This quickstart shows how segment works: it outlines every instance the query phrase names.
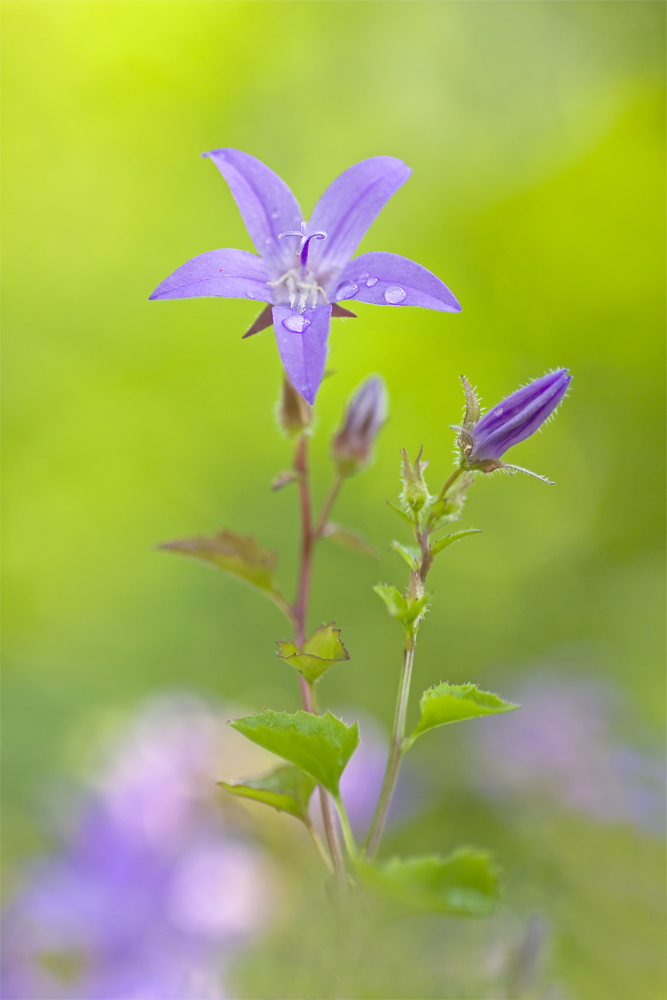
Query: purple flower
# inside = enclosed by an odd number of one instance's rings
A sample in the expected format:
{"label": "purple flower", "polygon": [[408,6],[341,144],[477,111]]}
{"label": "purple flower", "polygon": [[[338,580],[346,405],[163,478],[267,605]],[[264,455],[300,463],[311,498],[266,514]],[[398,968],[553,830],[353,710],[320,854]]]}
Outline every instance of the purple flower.
{"label": "purple flower", "polygon": [[571,380],[567,369],[560,369],[531,382],[506,398],[479,419],[479,405],[469,384],[464,379],[467,407],[459,440],[462,455],[468,466],[488,473],[498,468],[518,468],[514,466],[506,466],[499,460],[505,452],[534,433],[553,413],[564,397]]}
{"label": "purple flower", "polygon": [[362,469],[370,459],[374,442],[386,419],[387,411],[387,395],[383,380],[376,375],[365,380],[358,388],[349,402],[343,423],[332,440],[331,450],[332,456],[342,476],[349,477]]}
{"label": "purple flower", "polygon": [[261,851],[228,830],[219,813],[219,756],[230,757],[222,744],[223,719],[196,699],[177,697],[154,702],[133,721],[99,773],[98,786],[80,799],[79,814],[60,852],[34,862],[23,875],[21,887],[3,916],[2,995],[14,1000],[221,1000],[226,959],[264,926],[272,911],[271,875]]}
{"label": "purple flower", "polygon": [[627,823],[659,835],[664,827],[664,796],[663,769],[658,758],[615,742],[611,731],[617,699],[613,690],[599,682],[539,672],[526,680],[515,694],[523,709],[511,719],[499,718],[476,732],[472,754],[472,779],[487,796],[513,799],[550,797],[602,823]]}
{"label": "purple flower", "polygon": [[227,181],[259,256],[238,249],[220,249],[203,253],[184,264],[158,286],[149,298],[160,299],[206,296],[248,298],[269,304],[245,336],[273,324],[282,363],[295,389],[312,404],[324,374],[330,319],[332,315],[352,315],[336,304],[351,298],[382,305],[411,305],[458,313],[460,305],[445,284],[425,268],[395,253],[371,252],[351,259],[363,235],[390,197],[407,181],[411,171],[401,160],[383,155],[362,161],[345,171],[329,186],[316,205],[309,224],[305,222],[298,204],[288,187],[274,172],[255,157],[230,147],[201,154],[211,158]]}

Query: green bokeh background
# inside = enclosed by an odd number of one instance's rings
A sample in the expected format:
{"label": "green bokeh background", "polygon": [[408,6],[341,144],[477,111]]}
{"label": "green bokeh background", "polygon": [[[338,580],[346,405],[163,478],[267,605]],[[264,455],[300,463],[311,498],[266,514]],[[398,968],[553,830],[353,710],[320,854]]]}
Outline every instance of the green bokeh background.
{"label": "green bokeh background", "polygon": [[[451,469],[452,424],[462,411],[458,374],[465,372],[489,404],[551,367],[570,366],[573,389],[556,422],[514,452],[515,461],[549,475],[555,488],[524,478],[488,477],[473,488],[464,522],[486,533],[450,550],[432,574],[436,600],[421,636],[415,683],[478,681],[493,691],[546,660],[575,675],[600,676],[620,689],[636,736],[648,750],[659,745],[664,709],[662,602],[664,242],[664,5],[656,2],[181,2],[3,2],[3,8],[5,543],[5,842],[10,869],[40,841],[39,805],[46,786],[73,765],[79,733],[158,688],[178,686],[289,711],[298,706],[295,685],[272,652],[285,629],[277,611],[226,578],[152,549],[162,539],[228,526],[252,533],[279,552],[285,588],[293,585],[297,527],[293,492],[269,493],[269,482],[291,459],[272,416],[281,374],[272,332],[242,342],[257,306],[230,300],[146,301],[153,287],[186,259],[216,246],[252,249],[232,197],[203,150],[232,145],[259,156],[289,183],[307,215],[326,184],[356,160],[378,154],[398,155],[414,175],[373,225],[360,250],[387,249],[418,260],[445,280],[464,306],[459,316],[359,304],[357,321],[334,321],[329,361],[336,374],[322,385],[313,460],[319,497],[328,482],[327,440],[349,393],[370,371],[384,374],[392,407],[375,465],[345,490],[337,517],[364,531],[381,550],[401,529],[383,500],[397,494],[398,448],[424,446],[434,487]],[[665,994],[657,926],[662,910],[661,849],[648,837],[568,817],[561,828],[527,832],[539,876],[559,884],[554,910],[558,974],[573,997],[646,1000]],[[389,725],[400,658],[400,639],[370,587],[379,580],[404,581],[402,563],[387,553],[379,564],[325,545],[318,555],[311,622],[337,618],[353,658],[321,683],[324,703],[359,705]],[[466,836],[505,852],[505,866],[526,855],[519,831],[497,830],[462,807],[442,823],[422,824],[420,847],[439,850]]]}

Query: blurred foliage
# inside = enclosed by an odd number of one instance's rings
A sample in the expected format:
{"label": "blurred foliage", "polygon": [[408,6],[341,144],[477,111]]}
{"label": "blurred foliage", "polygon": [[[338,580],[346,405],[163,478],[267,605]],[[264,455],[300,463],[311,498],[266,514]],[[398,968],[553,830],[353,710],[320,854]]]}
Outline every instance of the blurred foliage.
{"label": "blurred foliage", "polygon": [[[299,707],[294,675],[274,656],[274,639],[285,637],[281,614],[224,576],[153,551],[161,540],[231,527],[280,552],[279,576],[287,594],[293,585],[297,530],[293,487],[271,495],[270,482],[290,461],[289,444],[276,430],[271,401],[280,395],[280,370],[272,332],[241,342],[257,308],[244,301],[200,300],[148,303],[147,294],[175,267],[208,248],[251,247],[233,200],[217,171],[198,154],[217,146],[235,146],[259,156],[290,184],[307,215],[323,187],[354,161],[383,152],[404,158],[414,175],[370,230],[360,250],[388,249],[418,260],[444,279],[464,306],[461,316],[357,306],[359,319],[334,321],[329,362],[335,373],[321,390],[313,459],[321,497],[328,483],[328,438],[353,387],[373,370],[387,379],[391,410],[372,469],[346,486],[335,517],[359,529],[385,554],[380,564],[323,542],[317,561],[311,622],[343,625],[351,661],[329,672],[321,685],[322,703],[357,704],[390,722],[401,646],[371,586],[404,577],[386,547],[396,532],[395,516],[383,503],[398,493],[399,449],[424,447],[432,489],[448,475],[463,372],[488,405],[554,366],[570,366],[574,386],[555,423],[516,450],[516,461],[556,480],[554,488],[520,477],[486,477],[472,490],[464,519],[485,531],[475,544],[448,549],[432,576],[433,608],[420,635],[415,685],[478,682],[494,690],[555,650],[564,671],[597,673],[628,693],[646,747],[658,741],[664,712],[662,652],[664,225],[664,6],[653,2],[506,3],[310,2],[4,2],[3,6],[5,538],[5,835],[9,862],[31,851],[39,835],[35,815],[47,784],[77,757],[77,733],[101,712],[126,707],[154,686],[184,686],[290,712]],[[661,854],[632,834],[581,820],[532,829],[529,817],[504,821],[459,794],[410,829],[410,850],[446,851],[466,839],[497,851],[514,881],[529,883],[554,922],[557,976],[574,997],[649,1000],[665,991],[654,930]],[[400,995],[441,995],[403,971],[392,976]],[[423,940],[439,942],[449,918],[435,918]],[[268,996],[258,970],[249,995]]]}

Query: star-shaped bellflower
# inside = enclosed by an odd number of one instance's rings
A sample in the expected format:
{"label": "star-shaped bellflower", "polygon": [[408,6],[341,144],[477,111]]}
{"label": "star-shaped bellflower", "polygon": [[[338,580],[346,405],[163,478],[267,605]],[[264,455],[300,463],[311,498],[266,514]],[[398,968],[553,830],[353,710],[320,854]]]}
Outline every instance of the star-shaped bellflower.
{"label": "star-shaped bellflower", "polygon": [[403,185],[412,172],[400,159],[380,155],[357,163],[338,177],[328,188],[315,206],[310,223],[305,222],[298,204],[288,187],[271,169],[251,155],[228,147],[202,154],[211,158],[227,181],[259,256],[239,249],[219,249],[203,253],[181,266],[155,289],[150,299],[161,299],[209,296],[244,298],[269,303],[245,336],[273,324],[282,363],[293,385],[308,402],[313,403],[324,373],[331,315],[351,315],[337,303],[352,299],[383,305],[411,305],[458,313],[461,305],[442,281],[421,265],[394,253],[370,252],[351,259],[364,234],[391,196]]}

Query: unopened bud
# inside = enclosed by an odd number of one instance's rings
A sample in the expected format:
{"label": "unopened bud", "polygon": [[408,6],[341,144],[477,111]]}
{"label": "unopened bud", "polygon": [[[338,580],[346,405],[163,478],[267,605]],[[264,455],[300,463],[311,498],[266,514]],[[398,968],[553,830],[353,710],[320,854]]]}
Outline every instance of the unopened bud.
{"label": "unopened bud", "polygon": [[429,462],[421,460],[422,452],[421,448],[413,466],[410,462],[406,451],[404,448],[401,452],[403,459],[402,478],[403,482],[402,501],[416,514],[430,499],[429,491],[423,477],[423,473]]}
{"label": "unopened bud", "polygon": [[386,419],[387,411],[387,396],[383,380],[376,375],[365,380],[358,388],[349,402],[341,425],[331,442],[331,455],[341,476],[347,478],[362,470],[371,459],[374,442]]}
{"label": "unopened bud", "polygon": [[313,410],[309,403],[299,394],[285,374],[282,387],[281,395],[276,412],[278,422],[283,432],[290,437],[297,437],[305,432],[310,428],[313,418]]}
{"label": "unopened bud", "polygon": [[453,520],[457,519],[461,516],[461,512],[466,498],[467,491],[473,482],[473,476],[469,474],[465,474],[452,486],[445,497],[444,506],[441,516]]}

